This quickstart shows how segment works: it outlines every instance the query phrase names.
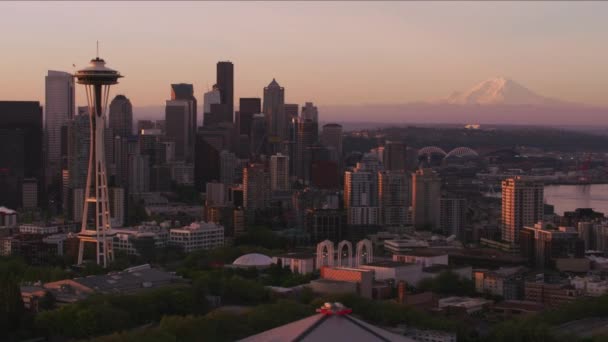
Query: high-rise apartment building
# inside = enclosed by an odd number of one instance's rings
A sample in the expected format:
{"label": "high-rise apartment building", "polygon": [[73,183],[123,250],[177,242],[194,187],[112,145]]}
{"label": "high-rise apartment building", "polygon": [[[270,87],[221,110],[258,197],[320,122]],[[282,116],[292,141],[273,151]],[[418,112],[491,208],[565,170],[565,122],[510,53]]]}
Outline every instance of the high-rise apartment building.
{"label": "high-rise apartment building", "polygon": [[274,78],[271,83],[266,87],[264,89],[263,109],[267,122],[267,126],[268,142],[273,152],[279,151],[279,144],[287,138],[287,121],[286,121],[284,104],[285,104],[285,89],[279,85]]}
{"label": "high-rise apartment building", "polygon": [[541,221],[533,225],[527,225],[522,228],[519,233],[519,238],[522,254],[529,259],[532,265],[538,268],[551,267],[555,267],[555,261],[559,258],[584,258],[585,250],[585,244],[584,240],[580,238],[577,230],[573,227],[564,227],[552,228],[546,227],[544,223]]}
{"label": "high-rise apartment building", "polygon": [[50,70],[45,78],[45,122],[46,144],[46,181],[48,186],[61,184],[61,172],[67,165],[67,156],[61,154],[61,128],[67,126],[69,121],[73,118],[75,109],[75,103],[74,78],[70,73]]}
{"label": "high-rise apartment building", "polygon": [[409,175],[402,171],[383,171],[378,173],[378,182],[379,200],[381,211],[381,223],[387,226],[402,226],[406,224],[410,202],[410,179]]}
{"label": "high-rise apartment building", "polygon": [[378,160],[367,154],[363,160],[351,171],[346,171],[344,179],[344,203],[347,213],[347,223],[350,225],[376,225],[380,223],[380,210],[378,196],[378,178],[377,174],[380,170],[378,166]]}
{"label": "high-rise apartment building", "polygon": [[263,209],[268,206],[270,191],[270,177],[263,163],[252,163],[243,168],[243,203],[245,208],[249,211],[254,211],[257,209]]}
{"label": "high-rise apartment building", "polygon": [[383,152],[383,161],[385,169],[391,171],[398,171],[406,169],[406,146],[403,142],[397,141],[387,141],[384,147]]}
{"label": "high-rise apartment building", "polygon": [[532,226],[543,219],[543,193],[544,191],[542,183],[535,182],[521,177],[516,177],[507,179],[502,182],[502,239],[513,244],[519,244],[519,231],[525,226]]}
{"label": "high-rise apartment building", "polygon": [[113,134],[123,137],[127,137],[133,135],[133,114],[132,105],[129,99],[123,95],[117,95],[110,104],[109,109],[109,128],[113,130]]}
{"label": "high-rise apartment building", "polygon": [[414,174],[412,174],[412,216],[413,223],[416,228],[435,229],[439,227],[440,213],[441,179],[432,169],[418,169]]}
{"label": "high-rise apartment building", "polygon": [[279,153],[270,157],[270,185],[271,191],[290,191],[289,172],[289,157]]}

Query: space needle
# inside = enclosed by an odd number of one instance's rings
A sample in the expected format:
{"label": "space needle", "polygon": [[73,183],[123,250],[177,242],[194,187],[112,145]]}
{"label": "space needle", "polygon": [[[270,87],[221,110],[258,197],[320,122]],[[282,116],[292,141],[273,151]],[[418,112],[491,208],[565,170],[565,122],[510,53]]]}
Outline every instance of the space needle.
{"label": "space needle", "polygon": [[[106,267],[114,259],[113,244],[114,233],[111,226],[106,166],[104,147],[104,133],[110,86],[118,83],[118,78],[122,77],[119,72],[105,66],[105,61],[98,56],[91,60],[89,66],[76,72],[75,76],[77,83],[85,85],[90,121],[90,150],[86,186],[84,194],[84,205],[82,217],[81,231],[78,235],[79,243],[78,265],[83,263],[85,244],[95,243],[97,264]],[[95,217],[88,217],[94,213]]]}

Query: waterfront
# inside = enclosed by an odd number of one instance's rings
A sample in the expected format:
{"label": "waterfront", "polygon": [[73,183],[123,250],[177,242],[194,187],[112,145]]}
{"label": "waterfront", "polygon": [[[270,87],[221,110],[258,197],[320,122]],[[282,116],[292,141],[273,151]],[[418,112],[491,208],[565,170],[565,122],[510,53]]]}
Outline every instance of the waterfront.
{"label": "waterfront", "polygon": [[563,215],[564,211],[572,211],[577,208],[592,208],[596,211],[608,213],[608,184],[590,184],[588,185],[548,185],[544,187],[544,193],[545,203],[554,205],[556,214]]}

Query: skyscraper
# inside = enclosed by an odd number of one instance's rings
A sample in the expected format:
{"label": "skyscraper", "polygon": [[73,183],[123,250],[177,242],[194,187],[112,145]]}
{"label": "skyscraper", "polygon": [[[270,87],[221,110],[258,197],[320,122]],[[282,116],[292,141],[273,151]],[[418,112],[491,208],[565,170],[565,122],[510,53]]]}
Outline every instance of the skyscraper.
{"label": "skyscraper", "polygon": [[220,92],[216,84],[213,88],[204,94],[203,115],[203,125],[208,127],[218,122],[218,117],[217,119],[212,111],[212,108],[215,109],[217,104],[221,104],[221,97]]}
{"label": "skyscraper", "polygon": [[289,176],[289,157],[278,153],[279,154],[272,155],[270,159],[270,185],[271,191],[289,191],[290,187]]}
{"label": "skyscraper", "polygon": [[217,80],[216,84],[220,92],[221,104],[225,105],[225,109],[219,122],[226,122],[233,123],[234,103],[234,66],[232,62],[228,61],[221,61],[217,63],[216,76]]}
{"label": "skyscraper", "polygon": [[170,140],[175,142],[175,160],[186,160],[191,157],[192,150],[189,141],[189,136],[191,132],[192,105],[193,105],[192,101],[186,100],[168,100],[166,103],[165,113],[166,131],[166,137]]}
{"label": "skyscraper", "polygon": [[253,119],[253,115],[261,113],[261,98],[240,98],[239,103],[239,109],[237,119],[237,126],[239,134],[249,136],[251,133],[251,123]]}
{"label": "skyscraper", "polygon": [[133,134],[132,130],[133,124],[133,116],[132,105],[129,99],[123,95],[117,95],[110,104],[109,111],[109,128],[113,130],[113,134],[123,137],[131,136]]}
{"label": "skyscraper", "polygon": [[268,135],[267,130],[268,127],[266,117],[264,114],[260,113],[256,114],[252,117],[251,132],[250,137],[251,159],[257,160],[261,154],[267,154],[267,139]]}
{"label": "skyscraper", "polygon": [[43,141],[42,108],[39,102],[31,101],[0,101],[0,205],[16,208],[21,206],[22,183],[25,178],[33,178],[37,180],[39,196],[42,193],[42,184],[44,184],[43,159]]}
{"label": "skyscraper", "polygon": [[412,197],[413,223],[416,228],[435,229],[439,227],[440,213],[441,180],[437,174],[431,169],[418,169],[412,176]]}
{"label": "skyscraper", "polygon": [[310,171],[312,159],[306,161],[306,150],[315,144],[318,139],[318,125],[315,121],[302,119],[297,122],[296,139],[296,164],[295,162],[296,170],[295,175],[300,179],[307,181],[310,181]]}
{"label": "skyscraper", "polygon": [[519,231],[525,226],[532,226],[543,219],[543,194],[544,190],[542,184],[520,177],[516,177],[507,179],[502,182],[502,239],[513,244],[519,244]]}
{"label": "skyscraper", "polygon": [[297,104],[285,104],[284,107],[286,122],[290,122],[293,119],[298,119],[299,117],[299,105]]}
{"label": "skyscraper", "polygon": [[183,83],[179,84],[171,84],[171,101],[187,101],[188,105],[188,111],[186,124],[187,126],[187,134],[185,138],[185,151],[186,153],[184,157],[189,160],[192,156],[191,154],[194,148],[194,141],[197,128],[197,101],[194,95],[193,85]]}
{"label": "skyscraper", "polygon": [[273,152],[279,151],[279,144],[287,138],[287,122],[285,116],[285,110],[284,106],[285,102],[285,92],[283,87],[281,87],[274,78],[271,83],[264,89],[263,112],[265,114],[267,122],[267,126],[268,142]]}
{"label": "skyscraper", "polygon": [[75,96],[73,76],[67,72],[55,71],[50,70],[45,78],[45,115],[46,147],[46,178],[47,186],[54,185],[54,189],[58,190],[61,183],[61,171],[67,164],[67,158],[62,158],[61,151],[61,128],[67,126],[69,121],[73,118],[75,109]]}
{"label": "skyscraper", "polygon": [[323,126],[320,141],[321,139],[321,143],[329,149],[332,156],[332,160],[340,164],[341,159],[342,155],[342,131],[342,126],[338,124],[334,123],[330,123]]}
{"label": "skyscraper", "polygon": [[301,118],[303,120],[310,120],[314,122],[318,122],[318,110],[316,106],[314,106],[312,102],[306,102],[304,106],[302,107]]}
{"label": "skyscraper", "polygon": [[406,166],[406,146],[403,142],[399,141],[387,141],[384,147],[383,154],[383,161],[385,169],[391,171],[396,171],[405,170]]}
{"label": "skyscraper", "polygon": [[230,126],[217,125],[212,127],[204,127],[199,129],[196,136],[196,145],[194,162],[195,186],[200,192],[204,191],[207,183],[214,181],[220,181],[221,173],[221,162],[220,153],[224,150],[230,150],[230,143],[232,135],[232,130]]}

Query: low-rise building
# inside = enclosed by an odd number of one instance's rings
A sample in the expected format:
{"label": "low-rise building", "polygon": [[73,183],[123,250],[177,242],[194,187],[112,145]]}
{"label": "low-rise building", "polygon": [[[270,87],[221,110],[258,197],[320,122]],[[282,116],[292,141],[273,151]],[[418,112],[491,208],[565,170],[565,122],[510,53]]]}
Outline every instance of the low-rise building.
{"label": "low-rise building", "polygon": [[496,270],[478,269],[474,271],[474,277],[476,292],[484,294],[489,294],[497,296],[501,296],[506,300],[514,300],[521,299],[523,295],[523,273],[526,269],[523,267],[510,267],[506,268],[500,268]]}
{"label": "low-rise building", "polygon": [[392,282],[394,287],[400,281],[404,281],[408,284],[416,285],[423,277],[423,267],[421,264],[411,263],[405,263],[394,261],[376,261],[365,265],[361,265],[360,268],[374,271],[375,281],[388,281]]}
{"label": "low-rise building", "polygon": [[549,308],[554,307],[571,302],[582,296],[583,292],[574,288],[575,287],[567,283],[548,283],[542,280],[535,280],[533,281],[526,281],[524,284],[524,299],[527,301],[531,301],[541,303]]}
{"label": "low-rise building", "polygon": [[59,226],[55,225],[32,224],[23,224],[19,226],[19,233],[24,234],[31,234],[46,235],[55,234],[60,232]]}
{"label": "low-rise building", "polygon": [[570,280],[570,284],[577,290],[581,291],[584,295],[596,297],[608,293],[608,280],[603,280],[596,276],[591,276],[579,277],[577,276]]}
{"label": "low-rise building", "polygon": [[210,249],[223,246],[224,244],[224,227],[214,223],[202,222],[195,222],[187,226],[170,230],[169,241],[170,244],[182,248],[184,252],[190,252],[202,249]]}
{"label": "low-rise building", "polygon": [[424,267],[429,267],[437,264],[442,265],[448,265],[448,253],[440,249],[416,249],[410,251],[398,254],[393,254],[393,261],[396,261],[406,263],[413,263],[420,264]]}
{"label": "low-rise building", "polygon": [[438,309],[446,311],[463,312],[461,313],[472,314],[481,311],[488,308],[493,302],[489,300],[483,298],[463,297],[449,297],[443,298],[438,300]]}
{"label": "low-rise building", "polygon": [[299,253],[291,253],[279,255],[272,258],[274,264],[279,264],[285,267],[290,269],[292,273],[297,274],[308,274],[314,272],[315,266],[315,256],[311,253],[301,252]]}
{"label": "low-rise building", "polygon": [[423,240],[409,239],[395,239],[393,240],[384,240],[384,246],[385,250],[393,254],[402,254],[406,253],[410,251],[414,248],[429,248],[429,243]]}
{"label": "low-rise building", "polygon": [[51,292],[59,305],[64,304],[73,303],[84,299],[93,294],[134,294],[151,289],[177,284],[184,284],[185,282],[182,278],[174,274],[150,267],[149,264],[133,267],[120,272],[113,272],[103,275],[95,275],[79,278],[69,279],[46,283],[43,286],[44,289]]}
{"label": "low-rise building", "polygon": [[14,210],[12,210],[3,206],[0,206],[0,228],[5,228],[16,227],[17,225],[17,212]]}
{"label": "low-rise building", "polygon": [[321,267],[321,279],[313,280],[310,284],[314,292],[325,294],[354,293],[366,298],[372,298],[373,292],[374,272],[371,270],[359,268],[337,267]]}
{"label": "low-rise building", "polygon": [[414,328],[407,327],[403,329],[403,335],[416,341],[425,342],[457,342],[457,337],[456,333],[436,330],[426,330]]}

